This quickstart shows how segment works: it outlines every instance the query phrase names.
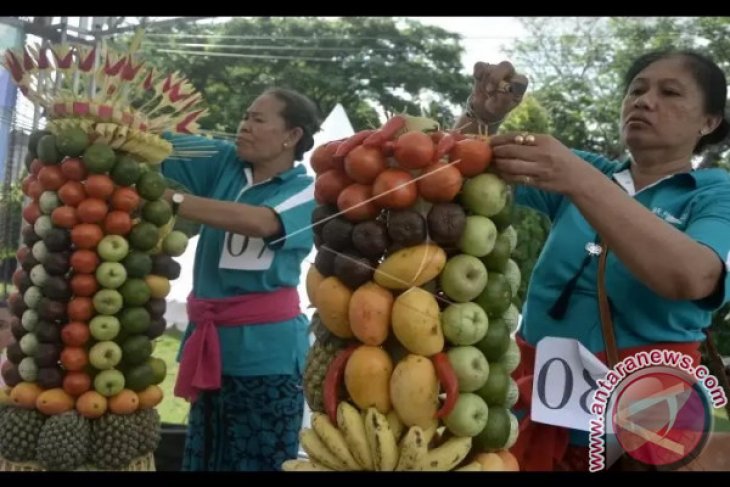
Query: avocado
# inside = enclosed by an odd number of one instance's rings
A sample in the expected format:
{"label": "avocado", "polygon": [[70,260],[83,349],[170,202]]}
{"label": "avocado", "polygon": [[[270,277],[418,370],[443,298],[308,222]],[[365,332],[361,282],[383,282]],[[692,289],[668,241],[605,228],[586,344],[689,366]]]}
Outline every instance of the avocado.
{"label": "avocado", "polygon": [[334,265],[337,253],[331,250],[327,245],[323,245],[319,250],[316,255],[314,264],[316,268],[324,277],[328,277],[334,274]]}
{"label": "avocado", "polygon": [[344,284],[351,289],[355,289],[372,279],[374,272],[374,267],[368,259],[353,253],[344,253],[336,256],[334,263],[334,275]]}
{"label": "avocado", "polygon": [[52,321],[60,321],[66,318],[66,314],[67,302],[54,300],[44,297],[40,301],[38,312],[41,319]]}
{"label": "avocado", "polygon": [[166,300],[163,298],[152,298],[144,305],[153,320],[157,318],[161,318],[165,314],[166,308]]}
{"label": "avocado", "polygon": [[329,205],[321,205],[316,207],[312,213],[311,221],[313,233],[321,236],[324,225],[328,222],[320,223],[320,222],[337,214],[338,210],[335,206]]}
{"label": "avocado", "polygon": [[179,278],[181,270],[180,264],[167,254],[161,253],[152,257],[152,274],[162,276],[167,278],[170,280],[174,280]]}
{"label": "avocado", "polygon": [[23,295],[27,289],[33,285],[32,281],[31,281],[29,272],[27,272],[21,269],[21,271],[18,278],[17,277],[18,291]]}
{"label": "avocado", "polygon": [[63,387],[63,373],[57,365],[55,366],[51,366],[39,368],[36,381],[40,387],[46,390]]}
{"label": "avocado", "polygon": [[11,332],[15,340],[19,342],[22,337],[28,332],[23,326],[20,318],[13,316],[10,320],[10,326]]}
{"label": "avocado", "polygon": [[380,259],[384,254],[390,243],[386,225],[381,222],[375,221],[365,221],[355,225],[352,235],[352,243],[354,248],[361,254],[366,257],[373,259]]}
{"label": "avocado", "polygon": [[1,372],[2,370],[2,377],[6,385],[12,387],[13,387],[23,381],[19,373],[17,365],[12,363],[10,360],[2,365]]}
{"label": "avocado", "polygon": [[29,247],[31,247],[38,241],[42,239],[37,235],[34,229],[34,225],[25,225],[21,231],[22,239],[23,239],[23,243]]}
{"label": "avocado", "polygon": [[13,293],[8,298],[8,307],[12,315],[21,318],[23,314],[28,308],[24,298],[25,294]]}
{"label": "avocado", "polygon": [[51,252],[56,252],[68,250],[71,246],[71,238],[69,230],[53,227],[43,239],[47,249]]}
{"label": "avocado", "polygon": [[392,240],[405,246],[410,246],[417,245],[425,241],[427,234],[426,222],[422,215],[414,210],[407,209],[405,210],[391,210],[389,213],[387,226],[388,234]]}
{"label": "avocado", "polygon": [[50,343],[40,343],[34,358],[36,364],[39,368],[52,367],[58,363],[63,346],[62,344]]}
{"label": "avocado", "polygon": [[157,318],[152,319],[148,328],[145,333],[145,334],[149,339],[153,340],[163,335],[166,330],[167,326],[167,321],[162,317]]}
{"label": "avocado", "polygon": [[51,276],[42,284],[42,289],[44,296],[54,300],[68,301],[72,295],[72,291],[69,282],[64,277],[56,276]]}
{"label": "avocado", "polygon": [[44,319],[38,322],[36,326],[35,333],[38,341],[42,343],[57,344],[61,343],[60,327],[54,323]]}
{"label": "avocado", "polygon": [[336,218],[325,223],[322,231],[322,235],[325,245],[331,249],[337,251],[345,250],[351,247],[352,239],[352,234],[354,225],[350,222],[341,218]]}
{"label": "avocado", "polygon": [[32,254],[30,251],[25,257],[21,264],[22,269],[28,273],[30,273],[33,268],[34,267],[38,264],[40,263]]}
{"label": "avocado", "polygon": [[47,273],[53,276],[61,276],[66,274],[70,267],[70,251],[62,251],[60,252],[53,252],[48,255],[43,265]]}
{"label": "avocado", "polygon": [[6,353],[7,359],[12,363],[17,365],[26,357],[21,348],[19,342],[14,342],[7,346]]}
{"label": "avocado", "polygon": [[430,238],[439,245],[444,246],[456,245],[460,238],[464,230],[466,223],[466,215],[463,209],[458,205],[454,203],[434,204],[427,215],[427,224]]}

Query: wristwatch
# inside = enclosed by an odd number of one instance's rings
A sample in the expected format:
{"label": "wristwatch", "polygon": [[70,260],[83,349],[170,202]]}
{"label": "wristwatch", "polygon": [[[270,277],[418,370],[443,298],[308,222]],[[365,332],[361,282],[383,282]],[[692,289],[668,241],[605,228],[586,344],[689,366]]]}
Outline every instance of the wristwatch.
{"label": "wristwatch", "polygon": [[180,205],[183,203],[184,199],[184,195],[185,194],[177,192],[173,194],[171,199],[172,203],[172,209],[173,215],[177,215]]}

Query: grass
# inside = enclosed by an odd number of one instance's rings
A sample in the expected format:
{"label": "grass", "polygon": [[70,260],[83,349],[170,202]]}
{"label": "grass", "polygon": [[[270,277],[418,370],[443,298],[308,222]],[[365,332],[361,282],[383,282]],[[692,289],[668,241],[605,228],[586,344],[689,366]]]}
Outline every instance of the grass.
{"label": "grass", "polygon": [[174,396],[173,391],[178,369],[178,364],[176,360],[177,355],[180,345],[180,333],[172,330],[164,334],[158,339],[153,355],[164,360],[167,366],[167,377],[160,386],[163,390],[164,394],[163,402],[157,407],[163,423],[178,424],[186,424],[189,410],[189,403],[182,399]]}

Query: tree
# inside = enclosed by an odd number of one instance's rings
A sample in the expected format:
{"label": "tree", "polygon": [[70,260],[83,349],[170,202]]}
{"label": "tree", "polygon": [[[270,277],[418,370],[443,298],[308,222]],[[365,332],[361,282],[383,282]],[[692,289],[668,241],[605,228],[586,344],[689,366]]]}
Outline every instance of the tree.
{"label": "tree", "polygon": [[[314,100],[322,115],[326,115],[338,102],[343,105],[356,130],[381,124],[378,114],[406,111],[415,114],[427,113],[446,125],[451,125],[455,117],[449,106],[463,103],[468,95],[470,82],[461,65],[462,46],[459,35],[411,21],[400,21],[389,18],[367,18],[356,17],[337,20],[314,18],[281,18],[235,19],[225,23],[209,25],[181,24],[149,30],[146,48],[158,66],[183,72],[203,94],[212,112],[201,124],[202,128],[230,132],[235,131],[246,106],[265,88],[276,85],[299,90]],[[181,37],[181,35],[218,35],[206,38]],[[209,56],[193,55],[206,52]]]}

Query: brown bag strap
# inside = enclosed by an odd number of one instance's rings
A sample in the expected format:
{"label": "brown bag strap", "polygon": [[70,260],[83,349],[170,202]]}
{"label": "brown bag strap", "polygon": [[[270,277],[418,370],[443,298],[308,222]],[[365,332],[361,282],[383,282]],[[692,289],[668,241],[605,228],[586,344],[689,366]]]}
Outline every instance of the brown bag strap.
{"label": "brown bag strap", "polygon": [[619,361],[618,351],[608,298],[605,287],[605,271],[608,249],[605,244],[601,244],[603,249],[599,257],[597,276],[597,285],[600,316],[602,329],[606,350],[607,364],[609,368],[614,368]]}

